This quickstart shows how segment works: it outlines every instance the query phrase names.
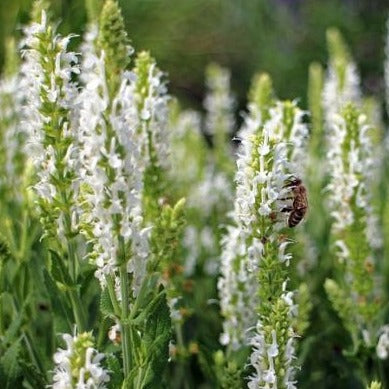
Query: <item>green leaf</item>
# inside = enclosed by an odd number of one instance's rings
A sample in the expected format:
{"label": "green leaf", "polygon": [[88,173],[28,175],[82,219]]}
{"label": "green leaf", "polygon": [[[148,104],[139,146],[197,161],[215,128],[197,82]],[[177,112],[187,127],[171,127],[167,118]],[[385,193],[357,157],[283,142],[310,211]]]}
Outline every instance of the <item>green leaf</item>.
{"label": "green leaf", "polygon": [[146,308],[139,313],[133,321],[132,319],[132,324],[140,326],[147,318],[155,308],[155,306],[159,304],[162,295],[165,295],[165,291],[161,291],[146,307]]}
{"label": "green leaf", "polygon": [[80,295],[83,296],[87,293],[88,288],[95,282],[96,284],[97,280],[95,276],[96,268],[97,267],[87,264],[83,264],[82,268],[81,266],[82,272],[80,275],[77,280],[77,284],[81,286],[80,291]]}
{"label": "green leaf", "polygon": [[44,269],[44,279],[48,294],[55,317],[56,331],[59,332],[69,332],[72,328],[71,312],[69,308],[66,304],[61,297],[62,295],[57,286],[46,269]]}
{"label": "green leaf", "polygon": [[154,273],[146,277],[143,282],[140,289],[135,302],[135,306],[139,309],[141,309],[144,307],[148,307],[151,299],[155,296],[155,292],[157,288],[156,286],[158,282],[160,277],[159,273]]}
{"label": "green leaf", "polygon": [[0,360],[0,364],[3,372],[6,378],[5,387],[6,388],[10,387],[10,385],[15,383],[15,381],[19,378],[21,373],[21,369],[19,363],[19,354],[21,350],[21,337],[13,343],[6,351]]}
{"label": "green leaf", "polygon": [[35,365],[32,364],[23,360],[20,360],[20,364],[23,370],[23,374],[32,388],[36,389],[40,389],[45,387],[47,386],[47,382],[45,378],[38,370]]}
{"label": "green leaf", "polygon": [[6,262],[9,260],[13,259],[13,257],[10,251],[9,246],[4,237],[0,235],[0,259],[2,262]]}
{"label": "green leaf", "polygon": [[153,308],[147,320],[145,331],[142,341],[146,355],[147,356],[145,373],[143,375],[142,383],[141,387],[145,389],[158,387],[161,382],[161,378],[166,367],[169,355],[168,347],[171,335],[171,325],[170,312],[167,303],[165,294],[161,294],[155,304],[153,304]]}
{"label": "green leaf", "polygon": [[4,337],[2,341],[6,344],[12,344],[14,343],[20,328],[23,322],[23,318],[25,311],[25,305],[23,305],[20,310],[17,314],[15,318],[13,318],[13,319],[5,333]]}
{"label": "green leaf", "polygon": [[75,285],[69,274],[68,270],[64,264],[63,259],[55,252],[51,250],[50,249],[51,259],[51,273],[54,280],[65,285],[69,287],[74,287]]}
{"label": "green leaf", "polygon": [[211,350],[210,350],[205,346],[204,346],[199,349],[198,360],[201,369],[205,376],[212,382],[216,382],[215,367],[214,359]]}
{"label": "green leaf", "polygon": [[100,300],[100,309],[103,315],[107,317],[115,317],[114,309],[111,300],[108,290],[108,288],[104,288],[101,293]]}
{"label": "green leaf", "polygon": [[110,379],[108,387],[111,389],[114,389],[119,388],[121,383],[122,383],[123,377],[122,371],[120,363],[118,359],[113,353],[106,355],[106,357],[104,361],[104,363],[109,371]]}

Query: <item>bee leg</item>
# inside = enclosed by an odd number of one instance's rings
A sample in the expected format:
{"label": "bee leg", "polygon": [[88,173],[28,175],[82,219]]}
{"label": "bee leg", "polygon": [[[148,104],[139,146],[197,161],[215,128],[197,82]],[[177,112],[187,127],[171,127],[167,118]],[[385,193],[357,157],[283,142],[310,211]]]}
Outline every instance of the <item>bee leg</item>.
{"label": "bee leg", "polygon": [[289,212],[293,211],[293,207],[289,206],[285,206],[287,207],[283,207],[281,210],[281,212]]}
{"label": "bee leg", "polygon": [[293,200],[296,198],[294,197],[283,197],[285,198],[281,198],[277,199],[280,201]]}
{"label": "bee leg", "polygon": [[287,183],[281,188],[290,188],[296,186],[297,186],[297,185],[296,181],[292,181]]}

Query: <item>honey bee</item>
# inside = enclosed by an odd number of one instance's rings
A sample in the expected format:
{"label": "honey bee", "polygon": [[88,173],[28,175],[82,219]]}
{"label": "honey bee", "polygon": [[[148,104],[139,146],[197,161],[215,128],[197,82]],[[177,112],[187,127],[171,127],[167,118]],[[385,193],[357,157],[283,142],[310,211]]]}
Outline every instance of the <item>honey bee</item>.
{"label": "honey bee", "polygon": [[285,188],[290,188],[293,196],[285,199],[292,199],[293,201],[292,205],[284,207],[280,212],[289,212],[287,223],[288,223],[288,227],[292,228],[298,225],[304,217],[307,211],[308,206],[307,193],[306,189],[302,182],[301,178],[296,178],[283,187]]}

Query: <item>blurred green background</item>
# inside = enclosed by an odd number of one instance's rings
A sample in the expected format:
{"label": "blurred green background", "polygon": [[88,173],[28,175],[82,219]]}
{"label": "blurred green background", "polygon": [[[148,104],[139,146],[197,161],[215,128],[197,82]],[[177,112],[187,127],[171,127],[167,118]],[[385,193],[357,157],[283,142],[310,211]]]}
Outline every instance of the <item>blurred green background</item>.
{"label": "blurred green background", "polygon": [[[315,59],[325,64],[327,56],[325,45],[325,29],[330,26],[338,27],[351,47],[362,75],[364,93],[384,97],[383,71],[385,23],[389,7],[388,0],[193,0],[120,0],[129,34],[136,49],[149,49],[156,58],[161,68],[169,74],[171,92],[179,97],[186,104],[200,107],[204,91],[204,67],[212,60],[231,68],[233,88],[239,100],[239,108],[243,107],[250,78],[258,70],[269,72],[273,78],[275,87],[280,98],[300,98],[304,107],[305,103],[308,64]],[[20,34],[20,26],[27,21],[31,0],[0,0],[0,64],[4,61],[3,48],[5,36],[12,34]],[[82,34],[86,19],[84,0],[51,0],[54,14],[61,20],[60,31]]]}

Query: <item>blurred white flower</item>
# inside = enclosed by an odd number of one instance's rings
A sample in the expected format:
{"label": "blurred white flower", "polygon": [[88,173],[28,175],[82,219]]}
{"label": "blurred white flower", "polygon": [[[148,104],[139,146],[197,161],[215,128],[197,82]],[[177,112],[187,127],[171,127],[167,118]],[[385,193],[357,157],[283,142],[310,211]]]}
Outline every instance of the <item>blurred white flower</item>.
{"label": "blurred white flower", "polygon": [[104,358],[104,354],[100,353],[92,347],[93,343],[93,339],[90,333],[85,333],[73,336],[67,334],[63,334],[63,339],[66,344],[66,349],[60,349],[54,354],[53,358],[56,365],[54,371],[52,389],[102,389],[107,388],[106,384],[110,381],[108,371],[101,366],[100,362]]}
{"label": "blurred white flower", "polygon": [[388,358],[389,352],[389,325],[385,325],[379,330],[380,334],[376,348],[376,352],[378,357],[383,360]]}

